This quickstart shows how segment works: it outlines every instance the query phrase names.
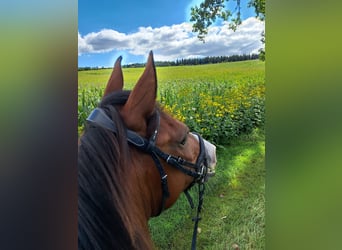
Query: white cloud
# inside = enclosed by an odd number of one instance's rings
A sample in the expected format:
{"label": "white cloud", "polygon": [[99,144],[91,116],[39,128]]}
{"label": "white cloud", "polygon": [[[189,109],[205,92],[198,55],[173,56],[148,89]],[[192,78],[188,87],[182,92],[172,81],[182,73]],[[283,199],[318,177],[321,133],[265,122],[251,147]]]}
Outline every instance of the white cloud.
{"label": "white cloud", "polygon": [[264,23],[254,18],[249,18],[242,22],[241,26],[234,32],[228,28],[227,23],[220,26],[214,26],[210,27],[205,43],[198,40],[196,34],[192,33],[192,23],[184,23],[156,28],[146,27],[140,27],[137,32],[128,34],[118,32],[114,30],[106,29],[84,35],[78,34],[78,54],[101,53],[124,50],[133,55],[147,55],[150,50],[154,51],[155,60],[174,60],[178,58],[225,55],[257,53],[263,45],[260,41],[261,37],[261,33],[264,28]]}

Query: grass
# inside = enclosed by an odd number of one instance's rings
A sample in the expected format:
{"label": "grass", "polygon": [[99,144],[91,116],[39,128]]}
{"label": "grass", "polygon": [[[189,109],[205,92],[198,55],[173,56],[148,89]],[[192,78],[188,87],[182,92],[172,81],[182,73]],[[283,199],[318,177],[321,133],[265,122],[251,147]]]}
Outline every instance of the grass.
{"label": "grass", "polygon": [[[259,129],[255,129],[252,134],[244,135],[233,141],[228,145],[219,148],[217,153],[218,161],[216,176],[209,180],[204,199],[204,206],[201,214],[202,218],[199,224],[201,231],[198,235],[197,244],[197,249],[223,250],[224,249],[236,249],[236,245],[241,249],[265,249],[265,168],[264,164],[265,148],[264,132]],[[189,249],[191,245],[193,226],[191,219],[194,212],[190,208],[183,194],[173,207],[166,211],[160,216],[150,220],[150,230],[157,249]]]}

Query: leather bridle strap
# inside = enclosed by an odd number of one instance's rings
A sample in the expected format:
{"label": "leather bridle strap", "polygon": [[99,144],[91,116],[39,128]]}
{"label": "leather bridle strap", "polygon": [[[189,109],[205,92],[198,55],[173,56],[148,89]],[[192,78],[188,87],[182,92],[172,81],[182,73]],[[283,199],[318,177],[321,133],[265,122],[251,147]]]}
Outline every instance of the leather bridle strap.
{"label": "leather bridle strap", "polygon": [[87,118],[86,120],[91,123],[96,124],[106,129],[111,131],[115,134],[119,133],[118,132],[116,127],[112,120],[108,117],[104,110],[100,108],[95,108],[90,114]]}
{"label": "leather bridle strap", "polygon": [[162,200],[160,209],[158,213],[159,216],[163,211],[165,208],[166,200],[169,198],[170,194],[168,190],[167,174],[165,172],[159,160],[157,155],[153,152],[152,151],[151,155],[156,165],[159,172],[161,178],[162,194]]}
{"label": "leather bridle strap", "polygon": [[197,212],[196,217],[195,217],[191,220],[194,221],[194,226],[192,242],[191,249],[194,250],[196,249],[197,236],[198,230],[198,224],[201,219],[200,215],[203,203],[203,200],[205,188],[205,184],[203,183],[198,183],[198,201]]}

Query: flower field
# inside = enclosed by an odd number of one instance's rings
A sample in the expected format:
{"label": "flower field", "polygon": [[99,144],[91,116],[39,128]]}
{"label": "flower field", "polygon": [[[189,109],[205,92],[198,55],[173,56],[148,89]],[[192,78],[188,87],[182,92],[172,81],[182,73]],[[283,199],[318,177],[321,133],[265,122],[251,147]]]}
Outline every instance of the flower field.
{"label": "flower field", "polygon": [[263,126],[265,119],[265,112],[264,108],[265,96],[265,89],[264,85],[259,83],[233,84],[229,85],[217,83],[203,82],[197,82],[195,88],[192,82],[185,82],[172,83],[170,88],[162,91],[160,101],[169,112],[189,126],[191,130],[199,132],[204,138],[217,144],[227,144],[229,140],[242,134],[251,132],[253,128]]}
{"label": "flower field", "polygon": [[[259,61],[242,62],[189,66],[165,67],[157,68],[157,74],[159,87],[158,99],[164,109],[189,126],[190,130],[198,132],[205,138],[217,144],[227,144],[232,139],[242,134],[251,132],[254,128],[263,126],[265,121],[265,94],[264,63]],[[85,119],[100,100],[107,80],[110,74],[111,69],[79,71],[78,104],[78,119],[79,133],[83,128]],[[124,69],[125,87],[131,89],[144,69]]]}

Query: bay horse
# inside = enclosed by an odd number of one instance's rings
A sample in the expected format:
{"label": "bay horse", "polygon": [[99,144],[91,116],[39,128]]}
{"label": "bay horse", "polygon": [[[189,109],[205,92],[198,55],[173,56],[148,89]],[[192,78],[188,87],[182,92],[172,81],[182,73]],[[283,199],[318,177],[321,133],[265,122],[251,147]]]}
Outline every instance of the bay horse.
{"label": "bay horse", "polygon": [[101,101],[88,117],[85,130],[79,140],[78,157],[78,249],[153,249],[154,245],[149,234],[148,221],[150,217],[158,216],[162,211],[172,206],[183,191],[187,191],[195,183],[204,183],[213,175],[216,162],[216,149],[214,145],[203,139],[200,135],[190,132],[188,127],[168,114],[156,101],[157,86],[156,70],[151,50],[144,72],[131,92],[123,89],[123,75],[121,67],[122,56],[116,60],[112,73],[107,84]]}

